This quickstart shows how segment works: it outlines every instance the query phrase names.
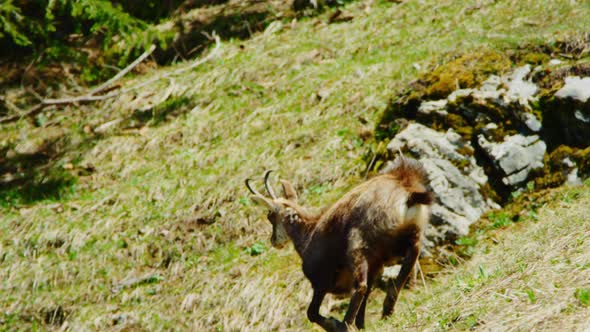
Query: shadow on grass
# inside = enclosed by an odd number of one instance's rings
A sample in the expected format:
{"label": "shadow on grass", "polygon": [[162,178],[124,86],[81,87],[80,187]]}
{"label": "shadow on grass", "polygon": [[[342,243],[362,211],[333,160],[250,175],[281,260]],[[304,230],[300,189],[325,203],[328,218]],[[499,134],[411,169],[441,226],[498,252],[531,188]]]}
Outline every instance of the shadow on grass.
{"label": "shadow on grass", "polygon": [[25,205],[44,200],[61,200],[69,194],[73,192],[76,184],[76,177],[64,171],[60,172],[52,171],[51,174],[28,174],[27,180],[0,186],[0,206],[14,206]]}
{"label": "shadow on grass", "polygon": [[126,122],[127,127],[136,128],[142,127],[146,125],[153,126],[157,126],[167,122],[191,110],[195,105],[193,99],[187,96],[178,96],[176,97],[171,97],[162,103],[146,110],[135,110]]}
{"label": "shadow on grass", "polygon": [[234,3],[223,1],[207,0],[213,3],[224,5],[205,8],[198,15],[194,15],[183,21],[183,17],[178,19],[176,31],[178,37],[164,49],[158,49],[154,54],[159,64],[167,64],[174,60],[179,55],[185,58],[194,57],[214,42],[208,34],[214,31],[224,40],[236,39],[243,40],[250,38],[253,34],[264,30],[273,22],[279,20],[286,22],[299,18],[316,16],[333,7],[339,7],[354,0],[323,0],[315,1],[317,8],[313,5],[314,1],[306,0],[301,0],[278,2],[274,2],[255,0],[250,0]]}
{"label": "shadow on grass", "polygon": [[0,156],[11,156],[9,157],[0,157],[0,207],[6,207],[32,204],[38,201],[48,200],[59,201],[74,191],[77,180],[77,176],[83,172],[87,173],[93,171],[88,167],[78,167],[75,161],[71,163],[72,167],[65,168],[61,161],[65,156],[73,151],[80,155],[95,145],[96,138],[89,138],[77,144],[73,144],[64,138],[45,143],[44,147],[25,155],[19,155],[12,151],[7,151],[7,148],[0,150]]}

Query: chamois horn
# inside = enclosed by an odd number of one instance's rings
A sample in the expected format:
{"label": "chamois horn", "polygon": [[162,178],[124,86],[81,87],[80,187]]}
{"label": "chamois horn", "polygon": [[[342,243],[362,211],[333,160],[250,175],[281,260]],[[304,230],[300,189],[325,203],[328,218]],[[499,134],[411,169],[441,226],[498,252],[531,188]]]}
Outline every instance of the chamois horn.
{"label": "chamois horn", "polygon": [[274,171],[272,170],[267,170],[264,175],[264,184],[267,191],[273,200],[276,200],[277,198],[277,197],[273,189],[269,183],[268,181],[269,179],[270,173]]}
{"label": "chamois horn", "polygon": [[265,197],[261,194],[256,190],[251,187],[250,183],[251,179],[249,178],[248,177],[245,181],[245,184],[249,191],[256,196]]}

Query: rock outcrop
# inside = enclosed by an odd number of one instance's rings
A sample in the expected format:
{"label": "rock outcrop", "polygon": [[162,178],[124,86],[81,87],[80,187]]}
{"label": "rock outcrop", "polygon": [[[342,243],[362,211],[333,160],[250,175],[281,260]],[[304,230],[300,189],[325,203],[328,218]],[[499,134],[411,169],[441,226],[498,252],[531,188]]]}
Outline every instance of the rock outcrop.
{"label": "rock outcrop", "polygon": [[505,137],[503,142],[489,142],[482,133],[478,137],[478,143],[483,149],[492,162],[496,170],[501,173],[502,181],[505,185],[511,186],[521,184],[527,179],[530,172],[543,167],[543,160],[546,150],[546,144],[537,135],[525,136],[519,134]]}
{"label": "rock outcrop", "polygon": [[[486,212],[509,200],[513,192],[533,187],[537,189],[556,186],[564,183],[577,184],[590,175],[590,77],[560,76],[551,77],[550,83],[540,81],[555,71],[524,65],[502,75],[490,75],[477,86],[459,88],[438,99],[428,99],[430,88],[421,86],[413,92],[406,92],[393,102],[384,116],[379,128],[395,132],[387,145],[388,155],[392,157],[401,152],[419,159],[426,169],[437,200],[432,210],[432,225],[426,232],[426,246],[431,247],[467,234],[470,226]],[[556,81],[562,85],[556,88]]]}
{"label": "rock outcrop", "polygon": [[565,78],[563,87],[556,92],[553,96],[546,96],[541,102],[542,106],[545,110],[544,126],[547,127],[547,135],[546,139],[550,145],[555,146],[562,144],[583,148],[590,145],[590,77],[582,78],[575,76]]}
{"label": "rock outcrop", "polygon": [[432,189],[438,199],[432,209],[432,227],[426,231],[427,243],[428,247],[441,243],[447,240],[467,235],[471,224],[478,220],[482,214],[492,208],[499,207],[494,202],[484,197],[480,192],[488,179],[481,167],[477,165],[475,158],[466,154],[473,153],[473,147],[451,128],[445,133],[438,132],[418,123],[411,123],[392,140],[387,147],[392,154],[401,151],[411,154],[419,159],[427,171]]}

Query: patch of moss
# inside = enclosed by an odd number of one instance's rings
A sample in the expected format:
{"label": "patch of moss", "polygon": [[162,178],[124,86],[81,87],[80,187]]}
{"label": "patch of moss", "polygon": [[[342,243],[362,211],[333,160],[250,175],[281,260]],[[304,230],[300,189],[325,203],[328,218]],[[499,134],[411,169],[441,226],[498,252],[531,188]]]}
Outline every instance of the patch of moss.
{"label": "patch of moss", "polygon": [[473,133],[473,128],[465,119],[461,117],[456,115],[450,114],[448,118],[447,116],[449,122],[449,126],[451,126],[461,135],[468,140],[472,139]]}
{"label": "patch of moss", "polygon": [[437,99],[446,97],[452,92],[459,88],[475,88],[492,74],[500,74],[511,68],[512,64],[507,56],[495,51],[487,50],[489,51],[478,52],[461,55],[450,61],[436,68],[435,70],[424,75],[422,79],[426,84],[427,88],[424,94],[431,99]]}
{"label": "patch of moss", "polygon": [[464,147],[459,147],[457,150],[457,152],[464,156],[465,156],[469,157],[474,155],[474,149],[468,146],[462,146]]}
{"label": "patch of moss", "polygon": [[583,77],[590,76],[590,62],[586,61],[570,65],[555,69],[551,68],[547,68],[543,70],[538,71],[533,75],[532,80],[542,91],[542,95],[552,95],[563,86],[565,78],[569,76],[579,76]]}
{"label": "patch of moss", "polygon": [[462,170],[470,166],[470,161],[467,159],[455,159],[451,160],[451,163],[459,169]]}
{"label": "patch of moss", "polygon": [[544,168],[538,171],[534,180],[535,188],[540,189],[556,187],[561,185],[567,180],[567,176],[572,167],[569,166],[563,161],[567,159],[575,163],[578,168],[578,175],[584,178],[588,177],[590,174],[590,147],[583,149],[579,149],[564,145],[561,145],[544,157]]}
{"label": "patch of moss", "polygon": [[529,53],[525,53],[522,57],[522,62],[536,66],[541,65],[548,62],[550,58],[547,54],[539,52],[533,52]]}
{"label": "patch of moss", "polygon": [[574,152],[573,157],[574,160],[577,164],[579,171],[579,175],[583,178],[585,178],[590,177],[590,147],[583,149],[578,149],[578,150]]}
{"label": "patch of moss", "polygon": [[422,96],[421,92],[409,90],[389,102],[387,107],[383,112],[377,123],[375,130],[375,138],[379,141],[391,138],[400,130],[398,120],[404,118],[415,118],[419,105],[420,105]]}

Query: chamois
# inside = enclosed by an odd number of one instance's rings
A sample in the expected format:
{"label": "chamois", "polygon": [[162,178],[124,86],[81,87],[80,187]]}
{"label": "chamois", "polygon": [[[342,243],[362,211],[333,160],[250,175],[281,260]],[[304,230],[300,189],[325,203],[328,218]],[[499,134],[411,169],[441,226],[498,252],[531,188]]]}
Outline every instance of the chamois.
{"label": "chamois", "polygon": [[[389,172],[372,178],[357,186],[320,214],[309,213],[297,203],[297,193],[288,181],[281,180],[285,198],[278,198],[269,182],[270,169],[264,173],[264,184],[270,198],[264,196],[250,186],[250,179],[246,179],[246,186],[253,195],[252,200],[267,207],[269,211],[267,216],[273,227],[271,242],[274,247],[282,248],[290,239],[301,258],[303,272],[313,287],[313,297],[307,311],[307,316],[310,321],[318,324],[327,331],[347,331],[354,321],[357,328],[363,328],[367,300],[375,279],[382,274],[384,266],[401,263],[402,267],[394,283],[387,290],[382,312],[382,319],[391,315],[400,291],[406,282],[420,252],[420,238],[429,218],[433,195],[428,189],[426,173],[420,162],[400,155]],[[319,311],[321,303],[327,293],[338,294],[351,294],[349,306],[342,322],[330,317],[322,316]]]}

